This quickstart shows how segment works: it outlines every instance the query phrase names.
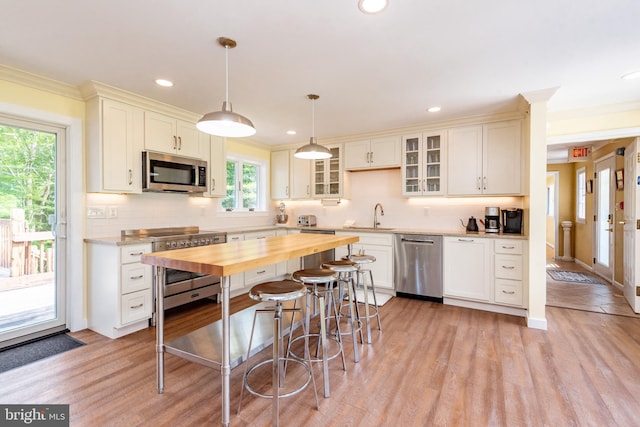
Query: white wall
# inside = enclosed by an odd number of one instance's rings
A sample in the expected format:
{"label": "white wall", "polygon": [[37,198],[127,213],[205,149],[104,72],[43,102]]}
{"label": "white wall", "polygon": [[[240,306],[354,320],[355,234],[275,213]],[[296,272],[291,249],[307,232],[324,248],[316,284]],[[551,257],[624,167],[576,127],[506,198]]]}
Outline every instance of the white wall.
{"label": "white wall", "polygon": [[[284,201],[289,219],[288,225],[296,226],[297,214],[313,214],[317,216],[318,226],[338,227],[343,225],[346,220],[354,220],[359,226],[371,226],[373,222],[373,209],[376,203],[381,203],[386,214],[378,219],[382,227],[405,228],[415,228],[438,231],[464,231],[460,218],[466,223],[470,215],[484,220],[484,206],[496,206],[502,208],[522,208],[522,197],[479,197],[457,198],[438,197],[406,198],[401,197],[401,173],[399,169],[360,172],[350,172],[351,200],[342,200],[338,206],[322,206],[319,201]],[[277,211],[277,202],[273,203],[273,216]],[[480,230],[484,228],[479,224]]]}
{"label": "white wall", "polygon": [[[316,214],[319,226],[340,227],[348,220],[354,220],[359,225],[370,226],[373,222],[373,208],[376,203],[381,203],[386,214],[379,218],[382,227],[405,228],[416,228],[437,231],[464,231],[460,218],[466,223],[470,215],[483,220],[485,206],[497,206],[501,208],[522,207],[522,197],[485,197],[463,198],[429,197],[408,199],[401,197],[401,169],[386,170],[350,173],[351,200],[344,200],[337,206],[322,206],[319,200],[307,201],[284,201],[289,218],[288,225],[295,226],[298,214]],[[122,195],[87,193],[86,207],[116,207],[117,218],[86,219],[86,234],[87,238],[118,236],[123,229],[189,226],[198,226],[203,230],[222,230],[232,228],[274,225],[278,202],[269,203],[270,211],[266,213],[226,213],[217,211],[219,200],[171,193],[146,193],[139,195]]]}

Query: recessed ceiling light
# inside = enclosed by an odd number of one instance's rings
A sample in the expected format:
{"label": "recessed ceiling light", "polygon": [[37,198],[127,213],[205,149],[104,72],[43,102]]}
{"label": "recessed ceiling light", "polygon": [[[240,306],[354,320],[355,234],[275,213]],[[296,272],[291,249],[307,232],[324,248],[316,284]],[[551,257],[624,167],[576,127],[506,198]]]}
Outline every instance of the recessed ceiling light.
{"label": "recessed ceiling light", "polygon": [[640,78],[640,70],[638,71],[631,72],[626,74],[621,77],[622,79],[629,80],[633,79]]}
{"label": "recessed ceiling light", "polygon": [[358,0],[358,8],[364,13],[370,14],[374,14],[380,12],[386,8],[387,4],[387,0]]}
{"label": "recessed ceiling light", "polygon": [[171,87],[173,86],[173,82],[170,81],[165,79],[156,79],[155,82],[157,85],[165,87]]}
{"label": "recessed ceiling light", "polygon": [[439,112],[441,109],[441,107],[437,106],[433,106],[435,107],[431,107],[426,110],[429,112]]}
{"label": "recessed ceiling light", "polygon": [[294,130],[288,130],[285,132],[289,135],[295,135],[297,132]]}

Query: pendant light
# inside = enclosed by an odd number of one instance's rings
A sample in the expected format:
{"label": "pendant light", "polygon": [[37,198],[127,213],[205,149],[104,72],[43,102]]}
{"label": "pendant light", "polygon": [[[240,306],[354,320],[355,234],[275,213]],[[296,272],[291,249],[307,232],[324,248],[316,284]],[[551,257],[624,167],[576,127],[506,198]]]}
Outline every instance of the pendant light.
{"label": "pendant light", "polygon": [[317,144],[315,136],[315,101],[320,97],[314,94],[310,94],[306,97],[312,101],[312,135],[309,143],[297,149],[293,156],[304,159],[325,159],[333,157],[331,151],[327,148],[321,145]]}
{"label": "pendant light", "polygon": [[246,137],[254,135],[256,131],[255,127],[249,119],[232,111],[232,105],[229,101],[229,88],[228,57],[228,50],[237,46],[234,40],[224,37],[217,38],[219,44],[225,48],[226,80],[226,95],[225,100],[222,105],[222,110],[205,114],[198,122],[195,126],[201,131],[215,136],[228,137]]}

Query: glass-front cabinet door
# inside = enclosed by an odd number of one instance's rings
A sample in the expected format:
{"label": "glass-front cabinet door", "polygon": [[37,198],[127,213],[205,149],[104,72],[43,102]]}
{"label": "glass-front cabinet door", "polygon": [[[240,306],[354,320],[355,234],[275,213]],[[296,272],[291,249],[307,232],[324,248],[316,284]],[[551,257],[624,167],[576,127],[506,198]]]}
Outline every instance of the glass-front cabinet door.
{"label": "glass-front cabinet door", "polygon": [[314,192],[313,196],[318,198],[329,197],[342,197],[343,177],[342,153],[341,146],[332,146],[328,147],[332,154],[331,158],[323,160],[313,160],[313,177],[314,181],[313,186]]}
{"label": "glass-front cabinet door", "polygon": [[445,132],[430,132],[426,133],[404,136],[402,150],[402,196],[444,195],[444,156]]}

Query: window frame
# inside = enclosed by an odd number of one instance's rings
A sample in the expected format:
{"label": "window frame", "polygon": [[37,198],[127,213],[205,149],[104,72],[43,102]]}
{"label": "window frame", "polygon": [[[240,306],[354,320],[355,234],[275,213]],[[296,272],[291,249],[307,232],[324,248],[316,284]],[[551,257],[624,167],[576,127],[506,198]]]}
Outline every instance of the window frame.
{"label": "window frame", "polygon": [[575,204],[575,219],[576,223],[585,224],[586,222],[586,186],[587,180],[586,167],[582,166],[576,170],[576,175],[575,177],[576,181]]}
{"label": "window frame", "polygon": [[[232,210],[228,210],[223,206],[223,202],[226,198],[226,196],[220,199],[218,211],[230,215],[252,215],[258,213],[266,214],[267,210],[266,202],[268,181],[267,178],[269,164],[267,160],[237,153],[227,153],[225,161],[225,170],[228,162],[233,162],[237,164],[236,173],[236,182],[235,191],[238,191],[236,194],[236,206]],[[242,180],[242,171],[244,163],[258,168],[257,175],[258,182],[256,188],[256,207],[252,210],[237,205],[242,205],[243,196],[241,189],[239,192],[237,184],[238,179]],[[225,175],[225,188],[226,186],[227,178]]]}

